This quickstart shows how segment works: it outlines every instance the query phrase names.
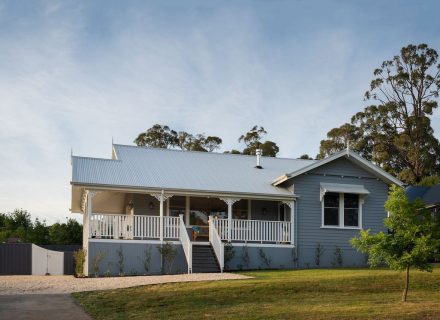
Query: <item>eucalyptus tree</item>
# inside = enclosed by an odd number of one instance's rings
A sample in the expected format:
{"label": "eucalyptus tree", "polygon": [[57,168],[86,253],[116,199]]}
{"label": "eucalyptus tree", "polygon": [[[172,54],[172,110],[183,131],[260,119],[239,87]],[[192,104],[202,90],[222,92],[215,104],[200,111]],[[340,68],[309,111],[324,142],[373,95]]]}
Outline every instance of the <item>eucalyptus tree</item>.
{"label": "eucalyptus tree", "polygon": [[138,146],[145,146],[157,148],[172,148],[178,145],[178,136],[176,131],[170,129],[167,125],[162,125],[156,124],[144,132],[140,133],[134,141]]}
{"label": "eucalyptus tree", "polygon": [[438,106],[438,98],[440,90],[440,64],[437,64],[438,58],[438,52],[424,44],[404,46],[398,55],[389,60],[384,61],[373,73],[374,77],[370,84],[370,89],[365,92],[365,100],[373,103],[351,117],[351,124],[345,124],[328,132],[327,139],[321,141],[319,157],[323,157],[341,149],[345,148],[348,140],[352,148],[404,181],[410,183],[418,182],[425,176],[434,174],[439,171],[440,163],[440,145],[434,134],[430,119],[434,111]]}
{"label": "eucalyptus tree", "polygon": [[243,142],[246,146],[242,153],[249,155],[255,155],[257,149],[261,149],[264,156],[268,156],[275,157],[278,152],[279,152],[279,148],[276,143],[269,140],[262,142],[263,137],[268,133],[262,126],[255,125],[247,132],[239,137],[238,141]]}
{"label": "eucalyptus tree", "polygon": [[194,135],[185,131],[178,132],[174,130],[170,129],[170,126],[155,124],[144,132],[140,133],[134,141],[138,146],[146,146],[156,148],[179,148],[183,150],[196,151],[212,152],[217,149],[219,149],[222,143],[222,139],[216,136],[207,136],[204,134],[196,134]]}

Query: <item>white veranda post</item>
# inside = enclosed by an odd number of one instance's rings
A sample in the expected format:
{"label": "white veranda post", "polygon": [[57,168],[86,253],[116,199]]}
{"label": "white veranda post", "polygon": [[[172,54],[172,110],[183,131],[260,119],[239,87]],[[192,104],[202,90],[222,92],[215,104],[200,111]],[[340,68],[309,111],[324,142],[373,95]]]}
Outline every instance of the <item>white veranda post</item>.
{"label": "white veranda post", "polygon": [[98,193],[97,191],[87,190],[86,193],[86,197],[85,201],[87,205],[83,210],[83,233],[84,231],[83,240],[83,247],[85,251],[86,249],[86,254],[84,266],[84,274],[88,275],[88,240],[90,236],[91,238],[91,227],[90,229],[91,221],[91,217],[93,213],[93,197]]}
{"label": "white veranda post", "polygon": [[228,208],[228,227],[227,232],[228,238],[228,242],[231,242],[232,234],[232,218],[233,210],[232,212],[233,206],[233,204],[238,201],[239,201],[239,199],[231,198],[219,198],[227,204]]}
{"label": "white veranda post", "polygon": [[159,233],[160,241],[163,241],[164,237],[164,201],[165,201],[171,197],[173,196],[171,195],[166,195],[164,194],[164,190],[162,190],[161,193],[157,194],[152,194],[152,196],[156,198],[159,202],[160,203],[159,208]]}
{"label": "white veranda post", "polygon": [[291,222],[290,229],[290,240],[291,244],[295,244],[295,205],[295,201],[291,201],[293,202],[282,202],[290,208],[290,224]]}

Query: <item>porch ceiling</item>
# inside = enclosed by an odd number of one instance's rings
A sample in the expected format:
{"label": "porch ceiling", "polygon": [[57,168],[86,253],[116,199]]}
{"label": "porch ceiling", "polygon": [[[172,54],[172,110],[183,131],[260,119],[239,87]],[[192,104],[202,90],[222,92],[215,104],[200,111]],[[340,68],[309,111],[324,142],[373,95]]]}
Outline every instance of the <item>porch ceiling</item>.
{"label": "porch ceiling", "polygon": [[[287,201],[292,201],[298,197],[296,194],[282,195],[240,193],[223,192],[209,191],[211,192],[194,190],[170,189],[146,189],[123,187],[92,185],[76,185],[72,184],[72,196],[71,211],[74,213],[81,213],[81,204],[84,190],[94,190],[103,191],[94,198],[94,208],[99,211],[110,213],[119,213],[124,212],[126,204],[126,194],[150,194],[159,193],[163,190],[168,194],[183,196],[191,196],[223,198],[249,199],[256,200]],[[114,209],[104,210],[111,205]]]}

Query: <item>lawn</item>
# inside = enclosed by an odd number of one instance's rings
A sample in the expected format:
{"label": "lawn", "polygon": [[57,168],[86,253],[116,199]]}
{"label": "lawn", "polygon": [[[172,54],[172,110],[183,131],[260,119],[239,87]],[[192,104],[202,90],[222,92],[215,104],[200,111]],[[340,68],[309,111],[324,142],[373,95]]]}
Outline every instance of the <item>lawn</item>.
{"label": "lawn", "polygon": [[403,273],[386,270],[352,269],[279,271],[262,271],[243,273],[255,279],[165,284],[104,291],[86,292],[73,294],[77,301],[89,314],[98,319],[209,319],[440,319],[440,267],[435,267],[433,273],[426,273],[411,271],[411,285],[407,303],[400,302],[403,285]]}

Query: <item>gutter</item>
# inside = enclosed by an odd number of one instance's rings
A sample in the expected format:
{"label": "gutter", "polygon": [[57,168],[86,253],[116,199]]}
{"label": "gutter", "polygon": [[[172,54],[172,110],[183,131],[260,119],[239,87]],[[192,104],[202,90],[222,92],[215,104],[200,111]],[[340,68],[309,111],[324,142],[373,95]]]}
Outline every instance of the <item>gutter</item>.
{"label": "gutter", "polygon": [[98,184],[79,183],[71,182],[72,186],[85,188],[88,189],[94,189],[106,191],[113,191],[137,193],[157,193],[163,190],[167,193],[177,195],[201,196],[208,197],[218,197],[219,195],[233,198],[252,199],[259,198],[260,200],[289,201],[298,198],[298,195],[292,193],[284,195],[280,194],[276,195],[255,193],[237,192],[230,192],[210,190],[203,191],[199,190],[189,189],[161,188],[156,187],[152,188],[127,186],[121,186]]}

